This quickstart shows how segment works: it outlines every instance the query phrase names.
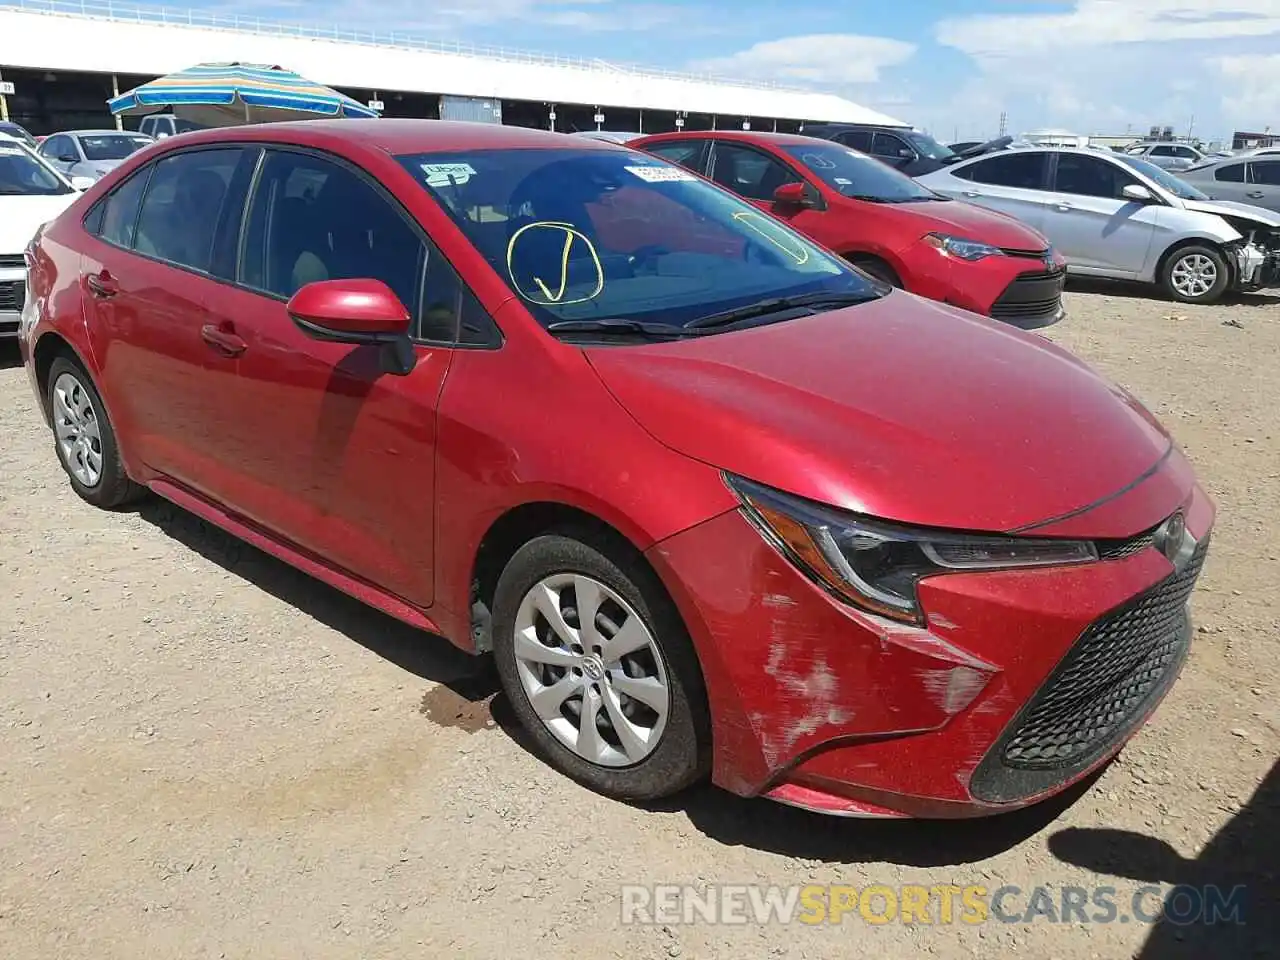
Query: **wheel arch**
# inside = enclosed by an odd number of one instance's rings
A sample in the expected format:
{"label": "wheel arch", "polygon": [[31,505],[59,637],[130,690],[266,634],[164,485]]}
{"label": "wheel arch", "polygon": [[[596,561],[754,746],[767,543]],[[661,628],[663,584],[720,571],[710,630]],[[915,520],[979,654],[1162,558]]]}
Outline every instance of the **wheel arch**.
{"label": "wheel arch", "polygon": [[51,413],[48,400],[49,382],[49,374],[53,363],[59,356],[65,356],[76,362],[87,373],[90,369],[84,358],[73,344],[60,334],[54,331],[46,331],[37,341],[32,351],[32,367],[35,373],[41,408],[46,423],[51,423]]}
{"label": "wheel arch", "polygon": [[489,618],[498,579],[511,558],[521,546],[538,536],[553,531],[575,531],[585,534],[598,544],[626,555],[625,559],[641,563],[674,606],[670,590],[645,556],[645,549],[634,531],[629,533],[593,512],[566,502],[548,499],[541,499],[518,504],[504,511],[491,522],[480,538],[471,560],[471,575],[469,579],[471,622],[471,650],[477,654],[492,650]]}
{"label": "wheel arch", "polygon": [[860,249],[842,251],[841,257],[855,266],[868,262],[880,264],[889,271],[896,280],[899,287],[904,286],[904,273],[899,261],[884,251],[872,251]]}

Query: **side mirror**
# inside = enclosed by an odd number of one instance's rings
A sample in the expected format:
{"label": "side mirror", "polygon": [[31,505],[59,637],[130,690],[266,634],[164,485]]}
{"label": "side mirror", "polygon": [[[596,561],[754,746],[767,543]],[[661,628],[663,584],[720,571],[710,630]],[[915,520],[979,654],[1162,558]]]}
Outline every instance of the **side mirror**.
{"label": "side mirror", "polygon": [[775,205],[807,208],[815,206],[814,200],[810,195],[803,182],[793,182],[779,186],[775,191],[773,197]]}
{"label": "side mirror", "polygon": [[82,176],[75,176],[70,179],[71,186],[78,191],[83,192],[93,187],[96,182],[94,178]]}
{"label": "side mirror", "polygon": [[317,340],[362,345],[381,346],[386,372],[405,376],[414,368],[416,357],[409,337],[410,313],[393,291],[384,282],[373,279],[340,279],[314,282],[300,288],[288,302],[286,309],[296,325],[306,334]]}
{"label": "side mirror", "polygon": [[1129,184],[1122,188],[1122,195],[1124,199],[1142,203],[1148,203],[1154,201],[1155,197],[1147,187],[1139,184]]}

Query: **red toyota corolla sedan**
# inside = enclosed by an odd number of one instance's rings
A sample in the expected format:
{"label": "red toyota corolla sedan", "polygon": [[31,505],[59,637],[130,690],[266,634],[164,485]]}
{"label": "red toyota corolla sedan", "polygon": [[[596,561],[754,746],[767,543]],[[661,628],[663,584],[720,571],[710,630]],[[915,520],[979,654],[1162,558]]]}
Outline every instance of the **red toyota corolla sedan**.
{"label": "red toyota corolla sedan", "polygon": [[1027,329],[1043,328],[1063,318],[1061,298],[1066,262],[1041,233],[1014,218],[939,195],[882,162],[834,142],[796,135],[727,131],[659,134],[631,141],[627,145],[684,165],[734,192],[887,283]]}
{"label": "red toyota corolla sedan", "polygon": [[475,653],[492,653],[515,712],[553,765],[607,795],[632,799],[670,795],[708,775],[727,790],[840,814],[955,817],[1007,810],[1059,791],[1114,755],[1172,685],[1189,650],[1188,600],[1204,560],[1214,511],[1174,442],[1139,402],[1042,338],[878,283],[739,198],[666,161],[606,143],[493,125],[343,120],[193,132],[147,148],[103,179],[33,240],[20,343],[69,484],[91,505],[117,507],[149,490],[378,608]]}

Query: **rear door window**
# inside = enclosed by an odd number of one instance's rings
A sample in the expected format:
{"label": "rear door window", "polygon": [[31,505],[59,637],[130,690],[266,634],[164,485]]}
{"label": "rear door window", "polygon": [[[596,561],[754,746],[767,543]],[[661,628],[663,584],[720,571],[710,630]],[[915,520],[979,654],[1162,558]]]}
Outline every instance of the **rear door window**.
{"label": "rear door window", "polygon": [[872,150],[872,132],[864,130],[856,130],[843,132],[836,137],[837,141],[861,152],[870,154]]}
{"label": "rear door window", "polygon": [[983,184],[1033,190],[1044,190],[1047,153],[1018,150],[1001,153],[981,160],[955,171],[953,176]]}
{"label": "rear door window", "polygon": [[706,168],[702,160],[706,140],[694,140],[665,144],[659,144],[647,149],[647,152],[700,173]]}
{"label": "rear door window", "polygon": [[204,273],[210,273],[217,230],[227,210],[243,210],[243,199],[232,196],[230,188],[234,174],[246,152],[242,147],[190,151],[167,157],[157,162],[141,207],[134,247],[138,252]]}
{"label": "rear door window", "polygon": [[1215,180],[1222,182],[1233,182],[1240,183],[1244,182],[1245,165],[1241,162],[1224,166],[1217,169],[1214,174]]}

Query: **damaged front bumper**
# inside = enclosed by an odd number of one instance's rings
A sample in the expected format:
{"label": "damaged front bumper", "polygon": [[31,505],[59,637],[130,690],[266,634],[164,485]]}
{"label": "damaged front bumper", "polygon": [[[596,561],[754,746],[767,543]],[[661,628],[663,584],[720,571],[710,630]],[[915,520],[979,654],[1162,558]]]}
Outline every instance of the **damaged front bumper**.
{"label": "damaged front bumper", "polygon": [[1235,289],[1243,291],[1252,291],[1270,287],[1280,286],[1280,236],[1273,234],[1265,241],[1253,239],[1235,245],[1231,250],[1235,260]]}

